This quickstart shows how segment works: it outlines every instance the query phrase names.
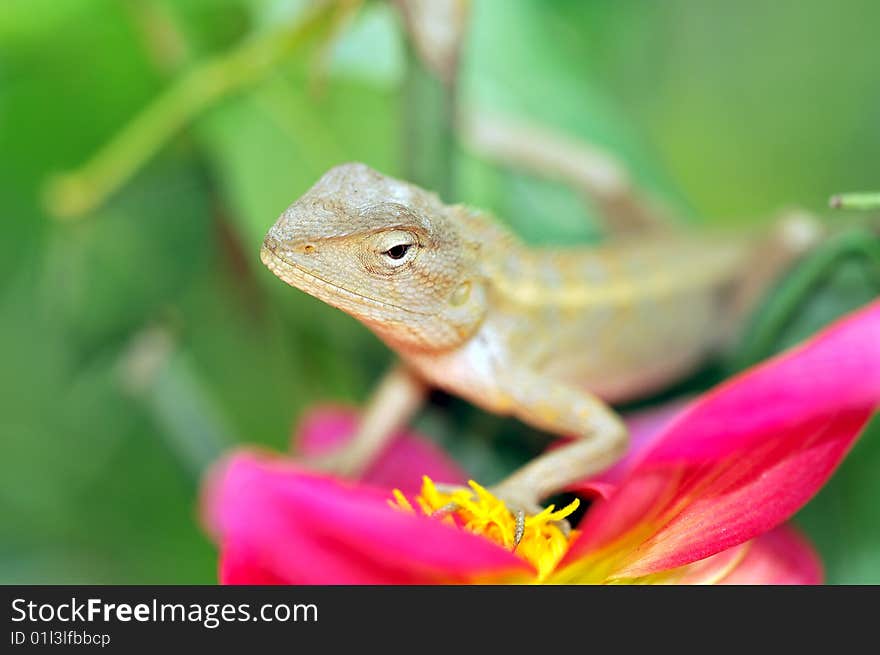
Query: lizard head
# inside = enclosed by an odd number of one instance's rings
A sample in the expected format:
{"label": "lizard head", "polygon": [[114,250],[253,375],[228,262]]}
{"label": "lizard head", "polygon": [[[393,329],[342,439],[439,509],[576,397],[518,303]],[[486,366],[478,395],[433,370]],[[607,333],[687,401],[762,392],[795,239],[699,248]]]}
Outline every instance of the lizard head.
{"label": "lizard head", "polygon": [[309,191],[284,211],[265,237],[261,253],[262,262],[282,280],[346,312],[363,322],[391,346],[425,351],[447,349],[464,341],[478,328],[485,311],[485,288],[478,276],[481,244],[470,240],[461,225],[463,208],[443,204],[437,196],[413,185],[383,175],[360,163],[344,164],[329,170]]}

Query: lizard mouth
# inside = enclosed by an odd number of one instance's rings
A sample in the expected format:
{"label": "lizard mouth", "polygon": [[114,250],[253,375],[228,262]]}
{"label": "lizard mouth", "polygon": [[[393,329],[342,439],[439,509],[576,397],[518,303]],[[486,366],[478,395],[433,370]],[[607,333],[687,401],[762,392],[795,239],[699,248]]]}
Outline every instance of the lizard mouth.
{"label": "lizard mouth", "polygon": [[347,300],[357,305],[364,305],[382,309],[391,309],[417,315],[426,316],[431,314],[416,311],[358,293],[329,281],[280,255],[275,246],[267,238],[261,249],[261,259],[270,271],[286,283],[319,298],[332,305],[337,306],[347,304],[341,301]]}

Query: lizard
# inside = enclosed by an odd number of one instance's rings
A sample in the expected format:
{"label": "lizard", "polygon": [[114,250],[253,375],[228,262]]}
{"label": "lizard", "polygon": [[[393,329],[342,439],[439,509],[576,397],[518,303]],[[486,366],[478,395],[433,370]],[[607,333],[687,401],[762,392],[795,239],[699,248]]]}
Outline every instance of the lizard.
{"label": "lizard", "polygon": [[577,438],[530,461],[491,489],[520,515],[540,511],[540,501],[613,464],[625,451],[629,439],[624,423],[609,404],[650,394],[694,371],[706,358],[730,340],[731,328],[741,322],[751,298],[816,238],[812,222],[800,214],[771,235],[721,238],[663,231],[587,245],[564,247],[530,247],[489,213],[458,204],[445,204],[436,194],[378,172],[359,162],[334,166],[282,214],[266,234],[261,250],[261,261],[281,280],[357,318],[393,350],[400,359],[378,386],[349,445],[320,466],[335,472],[353,474],[364,469],[385,445],[389,436],[413,417],[430,388],[439,388],[498,415],[512,415],[541,431]]}

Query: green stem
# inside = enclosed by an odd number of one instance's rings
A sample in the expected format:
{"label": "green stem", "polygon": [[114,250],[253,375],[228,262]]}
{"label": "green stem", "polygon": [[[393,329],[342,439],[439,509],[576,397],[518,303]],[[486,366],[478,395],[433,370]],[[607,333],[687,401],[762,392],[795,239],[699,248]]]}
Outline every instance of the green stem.
{"label": "green stem", "polygon": [[867,262],[876,286],[880,291],[880,241],[873,233],[863,230],[852,230],[833,237],[811,257],[803,262],[783,283],[781,288],[774,294],[772,303],[760,315],[746,340],[749,345],[739,354],[734,363],[733,370],[741,370],[770,355],[781,334],[814,289],[820,285],[841,262],[852,257],[861,258]]}
{"label": "green stem", "polygon": [[88,161],[76,170],[58,175],[50,179],[46,189],[45,202],[47,210],[57,218],[74,219],[82,216],[100,205],[127,180],[170,139],[202,112],[220,99],[262,79],[272,68],[308,38],[327,25],[335,2],[318,2],[300,21],[277,30],[255,36],[231,51],[195,66],[149,105]]}
{"label": "green stem", "polygon": [[409,181],[437,192],[445,202],[454,201],[454,158],[456,99],[455,83],[447,85],[426,66],[410,44],[407,59],[407,70],[404,82],[403,99],[404,150],[403,155],[404,175]]}
{"label": "green stem", "polygon": [[131,16],[135,27],[140,34],[144,47],[157,70],[167,75],[177,72],[190,57],[190,47],[168,6],[157,0],[124,0],[124,5]]}
{"label": "green stem", "polygon": [[212,398],[189,359],[178,349],[170,329],[161,325],[154,325],[143,329],[137,334],[119,362],[120,379],[125,390],[146,407],[159,427],[158,432],[165,437],[169,448],[196,483],[211,464],[237,440],[226,416]]}
{"label": "green stem", "polygon": [[829,203],[832,208],[836,208],[856,210],[873,210],[880,209],[880,192],[866,192],[864,193],[855,193],[837,194],[830,199]]}

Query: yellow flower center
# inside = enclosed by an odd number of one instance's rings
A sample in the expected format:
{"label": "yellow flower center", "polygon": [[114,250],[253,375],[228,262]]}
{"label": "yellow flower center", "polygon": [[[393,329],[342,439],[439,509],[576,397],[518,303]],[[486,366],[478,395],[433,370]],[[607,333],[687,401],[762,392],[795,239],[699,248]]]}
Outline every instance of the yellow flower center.
{"label": "yellow flower center", "polygon": [[[538,573],[538,581],[542,581],[552,572],[567,550],[574,532],[567,536],[556,523],[564,519],[577,509],[580,503],[577,499],[557,512],[552,504],[538,514],[525,517],[523,536],[519,543],[515,545],[516,529],[516,517],[501,501],[476,482],[469,481],[470,490],[464,488],[448,493],[441,492],[426,475],[420,493],[415,500],[423,514],[436,517],[446,522],[487,538],[510,550],[533,565]],[[389,501],[393,507],[415,513],[412,504],[399,490],[394,489],[394,501]]]}

